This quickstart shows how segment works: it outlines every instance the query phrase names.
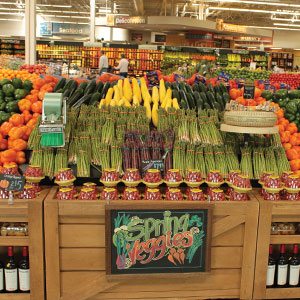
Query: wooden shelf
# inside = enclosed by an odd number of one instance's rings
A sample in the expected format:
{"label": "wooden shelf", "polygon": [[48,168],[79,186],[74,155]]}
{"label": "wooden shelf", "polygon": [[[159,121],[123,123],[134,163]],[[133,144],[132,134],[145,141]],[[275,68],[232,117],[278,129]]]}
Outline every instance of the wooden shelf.
{"label": "wooden shelf", "polygon": [[0,300],[30,300],[30,294],[24,293],[13,293],[11,294],[7,293],[3,293],[5,294],[0,294]]}
{"label": "wooden shelf", "polygon": [[273,244],[300,244],[300,235],[271,235],[270,243]]}
{"label": "wooden shelf", "polygon": [[29,244],[29,240],[28,236],[21,237],[9,236],[1,236],[0,239],[0,246],[28,246]]}
{"label": "wooden shelf", "polygon": [[272,288],[266,290],[266,299],[284,299],[295,298],[299,298],[300,292],[300,288]]}

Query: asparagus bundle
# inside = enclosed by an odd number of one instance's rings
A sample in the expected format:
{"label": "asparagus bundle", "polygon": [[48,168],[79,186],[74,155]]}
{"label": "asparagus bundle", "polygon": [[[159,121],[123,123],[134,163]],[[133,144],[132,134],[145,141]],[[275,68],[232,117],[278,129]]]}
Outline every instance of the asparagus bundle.
{"label": "asparagus bundle", "polygon": [[264,155],[264,149],[261,147],[257,147],[259,148],[254,148],[253,153],[253,165],[254,175],[254,179],[259,179],[262,174],[262,173],[266,171],[266,163]]}
{"label": "asparagus bundle", "polygon": [[233,146],[225,145],[225,155],[227,167],[229,172],[235,170],[239,170],[240,166],[239,167],[239,162],[238,157],[234,150]]}
{"label": "asparagus bundle", "polygon": [[216,167],[213,148],[211,145],[206,145],[208,146],[204,147],[204,156],[206,169],[207,173],[211,171],[216,169]]}
{"label": "asparagus bundle", "polygon": [[277,163],[278,173],[281,174],[286,171],[290,171],[291,170],[289,162],[286,156],[286,155],[285,151],[283,147],[278,147],[280,148],[274,149],[275,155],[275,156]]}
{"label": "asparagus bundle", "polygon": [[274,174],[279,175],[277,165],[276,159],[274,151],[275,150],[271,147],[269,147],[265,149],[265,157],[266,167],[266,171],[270,172],[274,172]]}
{"label": "asparagus bundle", "polygon": [[187,144],[186,153],[186,163],[184,173],[186,173],[186,170],[189,169],[195,169],[195,146],[191,144]]}
{"label": "asparagus bundle", "polygon": [[203,147],[201,146],[196,146],[195,153],[195,169],[199,170],[204,178],[207,176],[206,165],[205,166],[205,161],[203,153]]}
{"label": "asparagus bundle", "polygon": [[185,172],[186,168],[185,154],[186,150],[186,143],[182,143],[177,141],[174,143],[173,154],[173,168],[178,169],[179,169],[182,175],[183,176]]}
{"label": "asparagus bundle", "polygon": [[113,142],[111,146],[111,167],[115,169],[121,174],[122,174],[122,154],[121,147],[120,143],[116,142]]}
{"label": "asparagus bundle", "polygon": [[54,150],[52,149],[44,149],[43,152],[43,161],[42,165],[45,176],[47,176],[51,178],[54,176],[55,176],[54,171],[54,161],[55,157]]}
{"label": "asparagus bundle", "polygon": [[215,165],[217,170],[220,170],[221,174],[226,177],[228,173],[228,169],[226,161],[225,151],[223,146],[216,146],[213,148],[214,150]]}
{"label": "asparagus bundle", "polygon": [[59,148],[61,149],[57,149],[55,156],[54,169],[54,174],[57,174],[58,171],[63,168],[67,168],[68,167],[67,150],[64,148]]}
{"label": "asparagus bundle", "polygon": [[253,174],[253,169],[251,156],[252,152],[250,147],[246,146],[245,147],[241,148],[241,152],[242,156],[241,159],[240,168],[243,174],[244,174],[250,177],[249,178],[253,179],[254,175]]}

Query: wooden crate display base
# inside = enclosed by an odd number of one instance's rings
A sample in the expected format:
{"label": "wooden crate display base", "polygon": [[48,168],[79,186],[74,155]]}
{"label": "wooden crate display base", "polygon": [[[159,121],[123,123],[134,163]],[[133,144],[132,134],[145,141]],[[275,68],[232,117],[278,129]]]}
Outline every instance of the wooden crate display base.
{"label": "wooden crate display base", "polygon": [[[55,200],[57,188],[52,188],[45,202],[45,240],[46,276],[46,290],[48,299],[88,299],[92,300],[101,299],[182,299],[199,299],[230,298],[251,299],[253,288],[256,239],[258,219],[258,203],[253,193],[249,202],[221,202],[213,204],[212,221],[211,272],[192,276],[181,276],[177,278],[148,278],[147,274],[139,275],[133,280],[108,281],[105,271],[105,202],[98,200],[91,201],[73,200],[59,201]],[[130,204],[133,208],[137,201],[126,201],[126,204]],[[151,202],[142,200],[138,203],[148,203],[151,210]],[[112,203],[122,205],[125,201],[115,201]],[[197,202],[190,203],[197,208]],[[165,203],[167,201],[158,201],[156,203]],[[180,207],[181,201],[175,204]]]}
{"label": "wooden crate display base", "polygon": [[8,293],[0,294],[0,300],[40,300],[45,299],[44,286],[44,249],[43,220],[43,202],[49,191],[49,188],[44,188],[36,199],[28,200],[15,199],[13,205],[9,205],[7,199],[0,199],[0,223],[7,222],[23,222],[28,223],[28,228],[29,232],[28,236],[16,237],[18,236],[0,236],[0,247],[15,246],[29,246],[30,273],[30,285],[31,289],[30,294],[22,293],[14,293],[10,294]]}
{"label": "wooden crate display base", "polygon": [[269,244],[300,244],[300,235],[271,235],[271,222],[300,222],[300,202],[294,201],[266,201],[258,194],[257,194],[260,204],[259,222],[257,242],[256,265],[255,271],[254,292],[253,299],[285,299],[300,298],[300,288],[266,288],[267,269],[269,252]]}

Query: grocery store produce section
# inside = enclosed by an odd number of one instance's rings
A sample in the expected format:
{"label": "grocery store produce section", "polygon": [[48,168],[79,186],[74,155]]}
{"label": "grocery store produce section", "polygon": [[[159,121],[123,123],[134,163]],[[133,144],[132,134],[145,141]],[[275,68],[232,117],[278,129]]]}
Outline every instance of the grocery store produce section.
{"label": "grocery store produce section", "polygon": [[[105,205],[130,205],[132,210],[138,204],[149,210],[154,205],[164,207],[165,203],[171,211],[187,203],[196,208],[206,204],[212,209],[211,268],[206,275],[214,282],[215,292],[207,281],[194,288],[196,277],[189,282],[192,296],[204,297],[207,289],[217,297],[225,296],[243,299],[280,299],[295,298],[299,292],[299,272],[295,275],[292,265],[300,265],[297,260],[299,239],[298,235],[300,188],[300,96],[298,74],[276,74],[262,69],[250,70],[246,64],[254,60],[263,67],[265,55],[256,53],[225,53],[217,57],[214,53],[190,53],[170,51],[115,48],[104,48],[111,64],[115,64],[121,53],[125,53],[128,59],[134,61],[137,77],[123,78],[116,74],[105,73],[93,79],[49,75],[48,64],[22,65],[16,70],[0,68],[0,177],[1,204],[9,215],[0,221],[11,220],[14,206],[6,203],[13,201],[26,206],[30,213],[32,202],[38,199],[36,208],[41,219],[38,234],[45,230],[39,250],[41,256],[45,250],[46,293],[49,299],[71,298],[74,293],[85,293],[109,298],[111,293],[115,293],[115,299],[121,299],[124,291],[129,291],[133,284],[129,281],[113,285],[104,277],[109,267],[104,260],[108,242],[104,239]],[[46,47],[38,45],[40,59],[67,59],[83,67],[97,65],[99,50],[75,45],[63,46],[55,45]],[[64,137],[63,147],[51,147],[53,133],[41,130],[46,124],[44,105],[51,95],[66,102],[66,123],[63,127]],[[188,250],[174,246],[168,250],[164,263],[166,268],[176,268],[193,262],[193,254],[200,246]],[[140,263],[126,260],[129,251],[123,250],[119,240],[129,221],[125,218],[119,219],[114,244],[118,252],[117,270],[122,270]],[[0,246],[29,246],[29,257],[34,243],[38,243],[38,236],[32,232],[20,239],[0,235]],[[152,296],[161,297],[159,289],[163,288],[163,297],[174,297],[177,285],[183,285],[182,279],[175,278],[174,286],[162,287],[166,282],[153,281],[157,290]],[[69,227],[71,223],[84,233],[89,228],[93,229],[82,240],[72,239]],[[14,193],[9,192],[10,182],[7,176],[24,179],[25,183]],[[174,70],[171,61],[178,58],[176,65],[193,64],[195,69],[181,72]],[[224,262],[224,254],[232,251],[240,258],[236,261]],[[259,243],[263,261],[255,268],[256,247]],[[82,280],[95,282],[89,292],[86,285],[74,288]],[[33,215],[19,217],[31,228]],[[142,298],[147,294],[141,285],[137,291]],[[273,236],[286,229],[286,238]],[[52,113],[51,117],[58,125],[61,118]],[[225,289],[223,283],[226,276],[231,289]],[[33,287],[40,273],[33,273]],[[192,233],[196,241],[200,234],[196,231]],[[13,249],[8,248],[8,256],[12,257]],[[90,258],[96,262],[92,271]],[[50,189],[44,188],[45,184],[55,186]],[[289,296],[284,295],[284,288],[289,290]],[[29,297],[34,291],[26,289]],[[34,289],[42,294],[45,289]],[[53,265],[53,260],[61,260]],[[76,280],[71,279],[76,272]]]}

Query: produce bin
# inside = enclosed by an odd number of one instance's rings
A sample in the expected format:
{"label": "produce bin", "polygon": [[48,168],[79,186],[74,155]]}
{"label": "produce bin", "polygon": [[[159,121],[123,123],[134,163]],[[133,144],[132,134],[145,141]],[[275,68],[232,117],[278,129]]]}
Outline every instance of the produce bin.
{"label": "produce bin", "polygon": [[14,299],[25,300],[38,300],[45,299],[44,255],[43,208],[43,203],[45,198],[49,191],[49,188],[43,188],[37,199],[27,200],[15,199],[13,205],[9,205],[7,200],[1,199],[0,202],[0,223],[7,222],[23,222],[28,223],[29,232],[28,236],[0,236],[0,247],[15,246],[29,246],[30,276],[30,294],[18,293],[0,294],[0,300]]}
{"label": "produce bin", "polygon": [[[255,194],[251,194],[251,200],[247,202],[220,202],[211,204],[213,209],[212,217],[211,273],[194,273],[187,276],[180,274],[174,278],[167,275],[147,278],[147,274],[137,275],[134,279],[112,280],[105,274],[105,202],[100,200],[55,200],[57,188],[52,188],[45,202],[45,246],[46,268],[46,285],[47,299],[88,299],[93,300],[116,299],[195,299],[228,298],[252,299],[257,231],[259,207]],[[132,204],[133,209],[137,201],[126,201],[126,204]],[[151,210],[151,202],[141,200],[140,203],[148,203]],[[115,201],[112,203],[122,205],[123,201]],[[192,202],[196,209],[199,202]],[[165,203],[165,201],[156,201],[156,203]],[[184,202],[177,202],[178,207]]]}
{"label": "produce bin", "polygon": [[300,244],[300,235],[271,235],[271,222],[300,222],[300,203],[296,201],[265,201],[259,194],[258,197],[260,204],[259,222],[256,259],[255,277],[254,290],[254,299],[281,299],[300,298],[300,288],[266,288],[267,269],[269,253],[269,244],[277,245],[278,244]]}

